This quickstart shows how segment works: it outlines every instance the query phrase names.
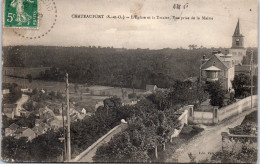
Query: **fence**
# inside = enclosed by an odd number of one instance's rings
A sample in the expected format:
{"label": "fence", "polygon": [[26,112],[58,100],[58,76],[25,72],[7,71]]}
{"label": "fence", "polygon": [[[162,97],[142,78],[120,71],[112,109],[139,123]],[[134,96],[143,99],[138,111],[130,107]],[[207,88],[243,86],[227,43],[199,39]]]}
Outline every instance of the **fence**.
{"label": "fence", "polygon": [[[194,110],[192,105],[189,106],[189,117],[188,119],[190,123],[201,124],[212,124],[220,122],[223,120],[239,114],[247,110],[250,110],[251,104],[251,96],[246,98],[245,98],[234,103],[225,107],[218,109],[218,107],[214,106],[211,112],[195,111]],[[256,95],[252,96],[253,103],[253,107],[256,107],[258,102],[258,97],[259,96]]]}
{"label": "fence", "polygon": [[242,146],[245,145],[249,148],[252,148],[257,149],[257,136],[247,135],[237,135],[231,134],[227,132],[223,132],[221,133],[222,139],[222,151],[224,152],[228,152],[235,151],[237,153],[241,151],[242,150]]}
{"label": "fence", "polygon": [[100,138],[94,143],[90,146],[84,151],[72,160],[69,162],[93,162],[92,158],[94,157],[97,149],[99,147],[103,144],[109,142],[113,136],[124,130],[127,126],[128,125],[124,122],[121,122],[121,124],[117,126],[112,129],[106,134]]}

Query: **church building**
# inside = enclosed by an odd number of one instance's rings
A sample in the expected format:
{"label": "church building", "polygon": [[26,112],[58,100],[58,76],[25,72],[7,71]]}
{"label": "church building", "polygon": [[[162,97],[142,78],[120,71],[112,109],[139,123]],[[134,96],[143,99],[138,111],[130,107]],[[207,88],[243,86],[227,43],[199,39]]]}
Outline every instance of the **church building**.
{"label": "church building", "polygon": [[236,65],[242,64],[243,57],[246,56],[246,52],[247,50],[248,49],[244,48],[244,37],[240,32],[240,27],[239,18],[234,32],[234,33],[232,37],[232,46],[229,50],[229,53],[231,53],[233,57],[234,63]]}
{"label": "church building", "polygon": [[242,70],[243,72],[244,68],[238,69],[238,67],[242,67],[242,61],[244,56],[246,56],[246,52],[247,50],[244,46],[244,37],[240,32],[240,27],[239,18],[234,32],[234,33],[232,37],[232,46],[229,50],[229,54],[227,51],[224,53],[219,52],[221,51],[213,51],[212,56],[208,59],[206,59],[204,55],[201,66],[200,67],[200,81],[203,83],[218,81],[220,82],[224,90],[229,91],[231,91],[233,87],[232,86],[232,82],[234,78],[235,74],[235,68],[237,68],[236,72],[238,72]]}

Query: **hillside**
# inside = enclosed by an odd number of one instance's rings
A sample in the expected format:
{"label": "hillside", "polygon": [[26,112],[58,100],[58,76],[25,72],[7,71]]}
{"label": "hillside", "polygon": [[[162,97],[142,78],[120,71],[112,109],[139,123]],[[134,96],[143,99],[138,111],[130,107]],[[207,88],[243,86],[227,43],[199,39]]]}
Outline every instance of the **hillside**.
{"label": "hillside", "polygon": [[94,47],[75,47],[33,46],[14,46],[12,47],[3,47],[3,59],[5,67],[53,67],[49,70],[41,73],[40,79],[47,80],[62,81],[65,72],[68,72],[70,76],[70,81],[77,83],[82,83],[106,85],[130,87],[134,86],[136,88],[144,88],[146,84],[155,84],[161,87],[167,87],[171,85],[174,80],[182,80],[189,77],[199,75],[200,58],[201,59],[203,55],[209,56],[214,49],[205,49],[207,48],[189,50],[185,49],[162,49],[158,50],[140,49],[126,49]]}

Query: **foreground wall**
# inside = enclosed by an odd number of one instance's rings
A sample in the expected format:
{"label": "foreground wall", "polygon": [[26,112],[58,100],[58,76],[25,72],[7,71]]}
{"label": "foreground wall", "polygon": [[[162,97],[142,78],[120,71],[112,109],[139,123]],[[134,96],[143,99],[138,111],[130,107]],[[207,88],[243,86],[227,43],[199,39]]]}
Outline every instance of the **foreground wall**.
{"label": "foreground wall", "polygon": [[181,125],[180,129],[179,130],[175,129],[173,134],[172,134],[170,138],[170,141],[171,143],[173,138],[178,136],[182,129],[185,124],[188,124],[188,109],[186,109],[181,115],[178,119],[180,121]]}
{"label": "foreground wall", "polygon": [[103,144],[109,142],[113,136],[117,134],[125,129],[126,129],[127,125],[126,123],[121,123],[121,124],[117,126],[112,129],[106,134],[100,138],[94,143],[90,146],[84,151],[72,160],[70,161],[73,162],[93,162],[92,158],[94,157],[97,149],[99,147]]}
{"label": "foreground wall", "polygon": [[[221,122],[221,121],[237,115],[245,111],[251,110],[251,96],[248,97],[243,99],[242,99],[232,104],[219,109],[217,108],[219,107],[214,106],[211,112],[195,111],[194,111],[193,107],[190,107],[189,110],[189,117],[188,119],[190,123],[201,124],[213,124]],[[252,97],[253,107],[256,107],[258,104],[258,97],[259,96],[255,95]]]}

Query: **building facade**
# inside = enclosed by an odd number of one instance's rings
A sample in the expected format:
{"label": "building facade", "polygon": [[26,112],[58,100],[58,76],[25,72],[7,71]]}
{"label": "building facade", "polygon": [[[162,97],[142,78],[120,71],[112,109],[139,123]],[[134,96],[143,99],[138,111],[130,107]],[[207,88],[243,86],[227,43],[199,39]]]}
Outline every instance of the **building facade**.
{"label": "building facade", "polygon": [[219,81],[221,84],[224,90],[230,91],[232,88],[232,82],[234,78],[235,74],[234,63],[232,56],[232,54],[225,54],[218,52],[217,53],[213,53],[212,57],[208,59],[205,59],[205,57],[203,57],[202,62],[202,64],[200,68],[200,78],[201,82],[207,83],[208,82],[212,82]]}

